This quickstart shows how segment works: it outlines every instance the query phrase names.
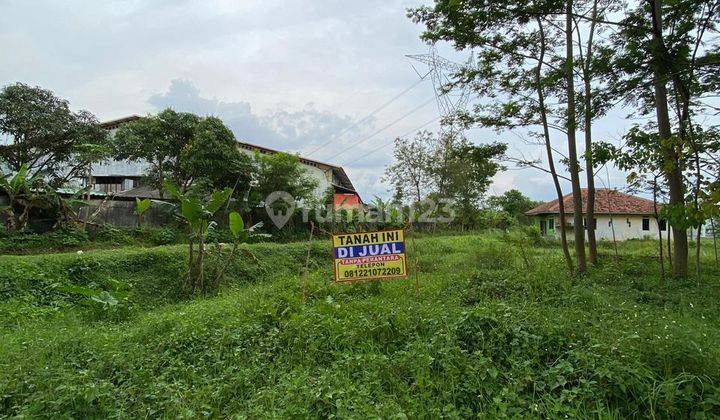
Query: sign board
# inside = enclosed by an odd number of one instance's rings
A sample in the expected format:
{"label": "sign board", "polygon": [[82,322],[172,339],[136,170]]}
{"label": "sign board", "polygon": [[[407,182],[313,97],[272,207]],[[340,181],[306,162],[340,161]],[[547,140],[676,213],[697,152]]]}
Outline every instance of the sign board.
{"label": "sign board", "polygon": [[401,229],[393,230],[332,235],[333,249],[334,278],[337,283],[344,283],[365,280],[399,278],[407,278],[407,267],[404,231]]}

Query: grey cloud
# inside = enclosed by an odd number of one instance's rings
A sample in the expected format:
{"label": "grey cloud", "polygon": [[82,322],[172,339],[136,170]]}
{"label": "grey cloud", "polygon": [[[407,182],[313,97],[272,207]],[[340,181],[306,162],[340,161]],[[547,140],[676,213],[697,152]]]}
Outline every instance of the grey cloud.
{"label": "grey cloud", "polygon": [[[179,111],[192,112],[201,115],[213,115],[222,119],[239,140],[291,152],[319,146],[334,138],[353,125],[352,118],[327,111],[318,110],[311,104],[297,111],[291,111],[280,109],[263,114],[256,113],[248,102],[242,101],[228,102],[203,97],[193,82],[186,80],[173,80],[165,93],[157,94],[150,97],[148,102],[158,110],[169,107]],[[359,132],[372,126],[372,119],[356,127]]]}

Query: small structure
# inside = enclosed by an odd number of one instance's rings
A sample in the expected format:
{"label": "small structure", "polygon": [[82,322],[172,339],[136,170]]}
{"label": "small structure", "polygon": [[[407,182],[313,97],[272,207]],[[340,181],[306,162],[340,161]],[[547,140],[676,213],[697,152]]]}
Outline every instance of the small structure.
{"label": "small structure", "polygon": [[[622,241],[630,239],[658,238],[658,222],[664,238],[668,229],[665,220],[656,220],[653,201],[609,189],[596,189],[595,200],[595,215],[594,219],[596,240],[614,240]],[[560,238],[560,227],[558,200],[554,200],[536,207],[525,214],[534,218],[543,236]],[[562,198],[566,214],[566,231],[568,239],[572,240],[573,220],[574,207],[571,193]],[[588,222],[585,216],[587,208],[587,189],[582,189],[582,194],[584,229]],[[658,203],[657,211],[660,212],[661,207]]]}

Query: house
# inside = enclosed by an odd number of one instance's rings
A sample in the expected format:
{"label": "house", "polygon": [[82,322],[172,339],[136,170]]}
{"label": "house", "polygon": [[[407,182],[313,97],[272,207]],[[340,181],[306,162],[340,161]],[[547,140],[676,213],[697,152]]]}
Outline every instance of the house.
{"label": "house", "polygon": [[[653,238],[658,239],[658,222],[661,232],[667,232],[667,223],[663,220],[656,221],[653,201],[609,189],[596,189],[595,200],[595,215],[594,219],[596,240],[614,240],[622,241],[630,239]],[[524,214],[533,217],[543,236],[560,237],[560,229],[558,200],[539,205]],[[569,239],[572,239],[574,205],[571,193],[562,198],[566,214],[566,224],[565,228]],[[587,189],[582,189],[583,215],[587,210]],[[584,226],[587,226],[588,221],[584,216]],[[661,206],[656,210],[660,211]]]}
{"label": "house", "polygon": [[[147,162],[116,161],[110,160],[93,165],[91,173],[93,178],[93,189],[98,192],[112,193],[117,197],[131,198],[138,197],[156,198],[157,192],[142,185],[142,179],[148,168]],[[299,156],[299,161],[308,174],[317,181],[316,195],[321,198],[331,187],[335,195],[335,202],[342,202],[345,207],[350,203],[362,203],[360,197],[345,171],[342,167]],[[124,124],[140,119],[140,116],[134,115],[101,123],[100,125],[112,136]],[[249,155],[257,153],[264,154],[271,154],[282,153],[277,150],[244,142],[237,142],[239,150]]]}

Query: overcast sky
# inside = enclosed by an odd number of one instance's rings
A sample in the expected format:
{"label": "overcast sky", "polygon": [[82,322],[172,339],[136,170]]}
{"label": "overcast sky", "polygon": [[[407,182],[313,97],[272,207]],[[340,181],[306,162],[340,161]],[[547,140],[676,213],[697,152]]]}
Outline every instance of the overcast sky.
{"label": "overcast sky", "polygon": [[[70,101],[73,108],[90,110],[102,121],[134,114],[146,115],[166,107],[221,117],[240,140],[307,155],[311,158],[344,166],[364,199],[369,202],[374,195],[388,196],[388,187],[379,182],[392,154],[391,139],[422,127],[436,131],[438,114],[430,79],[417,83],[425,68],[404,55],[426,53],[428,48],[418,39],[422,28],[406,18],[406,9],[422,2],[394,0],[343,1],[339,0],[280,0],[190,1],[179,0],[81,1],[24,1],[0,0],[0,85],[19,81],[47,88]],[[496,176],[491,193],[517,188],[534,199],[551,199],[555,194],[547,174],[527,169],[507,171]],[[485,143],[500,140],[510,143],[510,152],[539,157],[542,150],[524,145],[516,133],[499,135],[487,130],[470,130],[471,141]],[[617,112],[601,121],[598,133],[608,139],[618,139],[629,125]],[[463,60],[463,56],[442,45],[439,52],[454,60]],[[622,185],[623,175],[612,170],[610,186]],[[377,112],[371,113],[402,93],[400,97]]]}

